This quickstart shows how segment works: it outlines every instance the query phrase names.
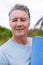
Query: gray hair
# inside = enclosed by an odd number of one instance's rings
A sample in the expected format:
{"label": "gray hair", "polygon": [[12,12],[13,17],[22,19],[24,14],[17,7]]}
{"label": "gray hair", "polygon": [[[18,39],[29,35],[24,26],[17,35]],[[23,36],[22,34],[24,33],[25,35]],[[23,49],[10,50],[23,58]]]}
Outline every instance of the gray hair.
{"label": "gray hair", "polygon": [[29,19],[30,17],[30,15],[29,8],[26,6],[18,4],[17,4],[10,10],[9,14],[9,18],[11,14],[14,10],[21,10],[25,11],[28,15]]}

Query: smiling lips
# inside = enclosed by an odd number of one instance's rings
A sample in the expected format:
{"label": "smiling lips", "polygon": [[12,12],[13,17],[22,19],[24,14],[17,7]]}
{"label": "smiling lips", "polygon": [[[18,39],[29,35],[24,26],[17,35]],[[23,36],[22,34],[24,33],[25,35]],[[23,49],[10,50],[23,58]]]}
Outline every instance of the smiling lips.
{"label": "smiling lips", "polygon": [[25,30],[23,29],[15,29],[18,30]]}
{"label": "smiling lips", "polygon": [[16,30],[20,32],[24,30],[24,28],[17,28]]}
{"label": "smiling lips", "polygon": [[16,30],[24,30],[24,28],[19,28],[21,27],[18,28],[17,26]]}

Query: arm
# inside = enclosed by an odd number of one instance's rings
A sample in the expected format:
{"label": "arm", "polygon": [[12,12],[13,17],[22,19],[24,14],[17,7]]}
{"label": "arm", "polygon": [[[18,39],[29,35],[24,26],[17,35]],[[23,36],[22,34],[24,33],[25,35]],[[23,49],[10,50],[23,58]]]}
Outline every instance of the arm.
{"label": "arm", "polygon": [[1,47],[0,48],[0,65],[8,65],[8,62],[4,53]]}

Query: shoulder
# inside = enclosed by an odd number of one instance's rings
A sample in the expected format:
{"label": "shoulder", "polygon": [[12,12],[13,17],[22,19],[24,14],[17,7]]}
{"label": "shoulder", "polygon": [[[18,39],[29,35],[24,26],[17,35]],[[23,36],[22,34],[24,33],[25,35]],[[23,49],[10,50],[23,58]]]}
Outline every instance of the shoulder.
{"label": "shoulder", "polygon": [[32,45],[32,37],[27,37],[28,41],[30,45],[31,47]]}
{"label": "shoulder", "polygon": [[1,47],[0,45],[0,65],[4,65],[8,64],[8,62],[6,58],[6,54],[7,50],[6,51],[7,47],[7,43],[9,42],[4,43]]}
{"label": "shoulder", "polygon": [[0,52],[4,53],[2,52],[7,51],[7,49],[9,49],[11,41],[10,39],[2,45],[0,47]]}
{"label": "shoulder", "polygon": [[7,41],[2,45],[1,44],[1,48],[5,48],[6,47],[10,44],[11,40],[10,39]]}
{"label": "shoulder", "polygon": [[[0,65],[4,65],[8,64],[7,54],[9,53],[10,48],[9,50],[10,46],[10,44],[11,40],[9,40],[6,42],[1,46],[0,47]],[[7,52],[8,52],[8,53],[7,53]]]}
{"label": "shoulder", "polygon": [[0,47],[1,52],[5,54],[5,55],[9,53],[9,54],[14,51],[15,51],[15,49],[19,46],[15,43],[17,42],[12,41],[12,39],[10,39],[1,46]]}

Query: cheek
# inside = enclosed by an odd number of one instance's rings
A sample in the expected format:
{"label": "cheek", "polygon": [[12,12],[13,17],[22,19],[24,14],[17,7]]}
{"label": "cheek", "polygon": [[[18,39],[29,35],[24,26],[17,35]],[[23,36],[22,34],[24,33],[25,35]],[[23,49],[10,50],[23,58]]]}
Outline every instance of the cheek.
{"label": "cheek", "polygon": [[11,29],[15,28],[15,23],[10,23],[10,25]]}
{"label": "cheek", "polygon": [[28,22],[27,23],[26,21],[25,26],[27,29],[30,25],[30,23]]}

